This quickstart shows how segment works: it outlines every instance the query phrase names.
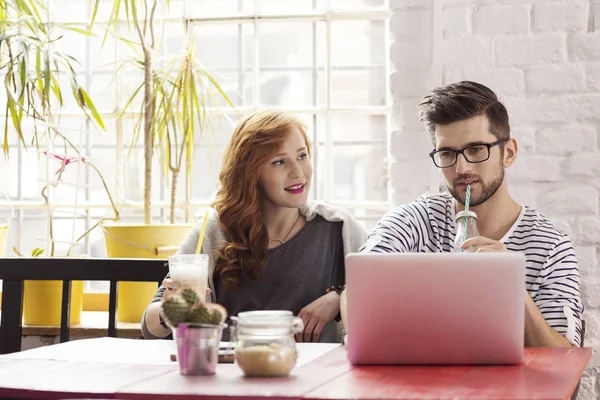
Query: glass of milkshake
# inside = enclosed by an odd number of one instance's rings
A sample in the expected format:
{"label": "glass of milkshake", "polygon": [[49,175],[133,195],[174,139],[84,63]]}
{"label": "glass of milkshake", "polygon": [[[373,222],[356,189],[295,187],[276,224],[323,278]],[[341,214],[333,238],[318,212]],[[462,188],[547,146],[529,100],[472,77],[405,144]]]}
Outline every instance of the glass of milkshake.
{"label": "glass of milkshake", "polygon": [[192,287],[197,290],[201,296],[206,296],[208,281],[208,255],[204,254],[182,254],[168,257],[170,277],[175,287],[184,287],[182,286]]}

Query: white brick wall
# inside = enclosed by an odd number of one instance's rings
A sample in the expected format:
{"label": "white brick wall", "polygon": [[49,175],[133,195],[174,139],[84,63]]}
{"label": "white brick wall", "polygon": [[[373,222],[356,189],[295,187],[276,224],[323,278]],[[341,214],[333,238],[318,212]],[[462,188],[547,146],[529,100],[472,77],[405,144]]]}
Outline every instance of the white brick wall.
{"label": "white brick wall", "polygon": [[[431,148],[426,132],[416,117],[416,104],[429,89],[440,84],[466,79],[478,81],[487,85],[497,92],[508,108],[514,137],[520,142],[519,161],[508,171],[509,187],[517,200],[536,207],[546,214],[573,239],[579,260],[587,326],[586,345],[594,347],[595,353],[582,382],[579,398],[589,400],[600,398],[600,316],[600,198],[600,154],[598,132],[600,124],[600,0],[442,0],[441,19],[434,22],[434,0],[391,0],[392,67],[393,129],[391,152],[394,159],[390,167],[391,183],[396,204],[409,201],[429,187],[432,167],[427,155]],[[436,35],[443,36],[440,55],[434,54]],[[442,61],[434,66],[437,55]],[[443,83],[434,79],[441,74]]]}

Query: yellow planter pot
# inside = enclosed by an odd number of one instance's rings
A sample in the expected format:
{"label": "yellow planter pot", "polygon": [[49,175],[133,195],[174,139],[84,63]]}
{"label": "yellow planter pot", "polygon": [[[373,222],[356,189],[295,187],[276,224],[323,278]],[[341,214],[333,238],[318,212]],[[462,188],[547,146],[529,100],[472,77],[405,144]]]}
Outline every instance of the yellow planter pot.
{"label": "yellow planter pot", "polygon": [[0,224],[0,257],[4,257],[6,254],[7,239],[8,235],[9,225],[7,224]]}
{"label": "yellow planter pot", "polygon": [[[24,281],[24,300],[23,304],[24,324],[29,325],[60,326],[62,293],[62,281]],[[74,325],[80,323],[83,301],[84,281],[73,281],[71,287],[70,320],[70,324]]]}
{"label": "yellow planter pot", "polygon": [[[176,224],[156,225],[106,225],[104,229],[108,258],[146,258],[165,259],[176,252],[193,225],[189,224]],[[121,322],[140,322],[144,311],[156,292],[159,283],[131,282],[119,282],[117,301],[117,319]],[[165,268],[165,276],[167,271]]]}

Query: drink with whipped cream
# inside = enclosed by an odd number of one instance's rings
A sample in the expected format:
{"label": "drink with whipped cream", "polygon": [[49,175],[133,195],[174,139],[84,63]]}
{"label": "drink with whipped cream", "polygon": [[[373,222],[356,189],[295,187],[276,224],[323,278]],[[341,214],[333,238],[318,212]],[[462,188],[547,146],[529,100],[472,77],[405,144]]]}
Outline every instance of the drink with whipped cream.
{"label": "drink with whipped cream", "polygon": [[179,287],[186,286],[190,286],[194,288],[201,294],[206,294],[208,283],[208,255],[204,254],[183,254],[168,257],[170,277],[173,282],[173,284]]}

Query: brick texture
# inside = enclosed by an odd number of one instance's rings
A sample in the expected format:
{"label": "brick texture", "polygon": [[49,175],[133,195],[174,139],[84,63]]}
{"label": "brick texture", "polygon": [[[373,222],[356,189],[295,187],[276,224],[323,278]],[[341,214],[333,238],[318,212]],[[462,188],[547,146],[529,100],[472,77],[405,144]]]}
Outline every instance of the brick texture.
{"label": "brick texture", "polygon": [[[509,190],[518,201],[535,207],[552,219],[558,227],[572,237],[580,265],[582,291],[586,308],[584,316],[588,325],[586,344],[595,348],[594,355],[582,379],[579,400],[600,399],[600,268],[597,263],[600,258],[600,157],[598,128],[600,124],[600,0],[443,0],[439,26],[433,26],[435,2],[398,0],[390,3],[393,9],[390,26],[392,39],[391,64],[393,68],[391,87],[393,102],[393,131],[390,150],[394,160],[390,168],[390,183],[395,204],[412,201],[421,192],[431,188],[436,173],[427,157],[431,147],[427,134],[416,117],[415,107],[422,95],[435,85],[466,79],[478,81],[492,87],[509,109],[512,133],[519,143],[518,161],[508,170]],[[437,59],[433,43],[441,37],[441,65],[433,63]]]}

